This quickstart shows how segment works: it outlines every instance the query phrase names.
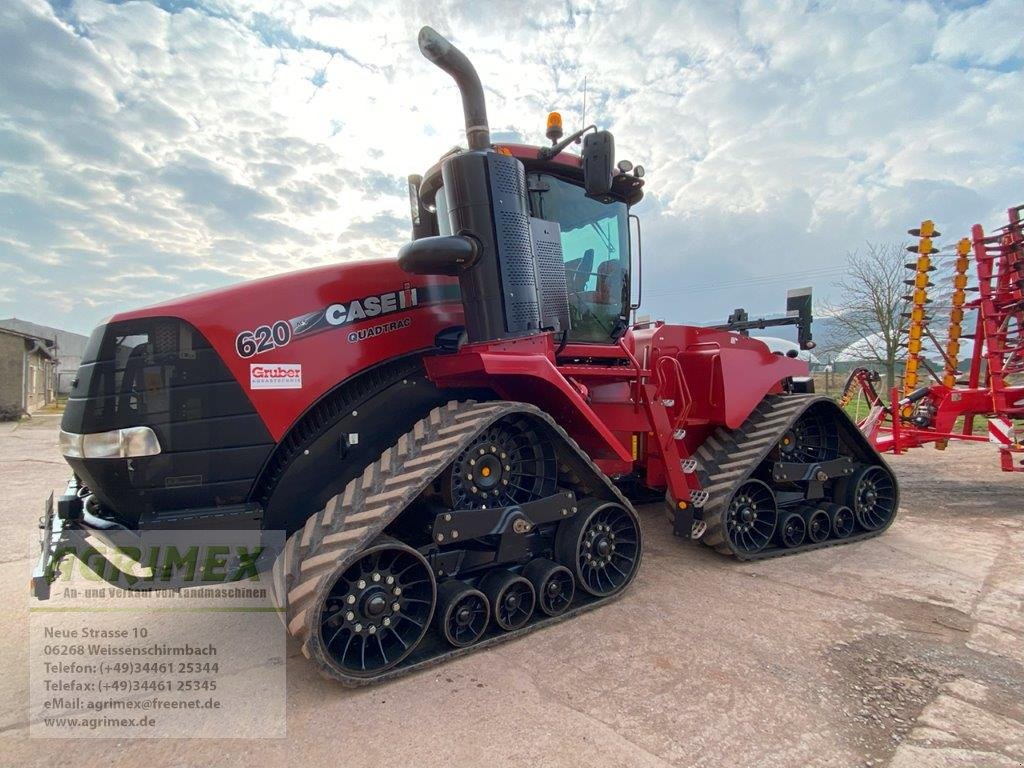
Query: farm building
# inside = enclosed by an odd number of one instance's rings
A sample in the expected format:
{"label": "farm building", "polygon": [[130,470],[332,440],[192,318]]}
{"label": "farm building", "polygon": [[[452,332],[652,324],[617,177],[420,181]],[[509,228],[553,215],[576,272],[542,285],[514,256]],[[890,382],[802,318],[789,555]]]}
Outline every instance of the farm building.
{"label": "farm building", "polygon": [[25,413],[30,413],[52,402],[55,397],[55,368],[54,341],[4,328],[0,328],[0,420],[16,419]]}

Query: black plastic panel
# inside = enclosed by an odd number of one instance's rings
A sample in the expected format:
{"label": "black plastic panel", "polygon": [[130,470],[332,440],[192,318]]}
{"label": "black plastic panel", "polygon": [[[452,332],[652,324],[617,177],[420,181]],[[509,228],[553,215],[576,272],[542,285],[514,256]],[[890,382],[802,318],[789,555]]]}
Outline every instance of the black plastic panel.
{"label": "black plastic panel", "polygon": [[205,338],[189,324],[176,318],[156,317],[110,324],[94,333],[65,410],[61,427],[74,433],[95,433],[133,426],[151,426],[162,446],[160,455],[130,459],[72,459],[68,462],[109,512],[132,527],[161,512],[185,508],[212,507],[242,503],[274,445],[271,437],[243,390]]}
{"label": "black plastic panel", "polygon": [[536,262],[531,231],[524,170],[521,162],[513,157],[491,152],[462,152],[445,160],[442,167],[445,201],[452,233],[473,238],[480,246],[479,256],[473,265],[460,271],[459,278],[469,340],[474,342],[527,335],[540,330],[540,304],[538,294]]}

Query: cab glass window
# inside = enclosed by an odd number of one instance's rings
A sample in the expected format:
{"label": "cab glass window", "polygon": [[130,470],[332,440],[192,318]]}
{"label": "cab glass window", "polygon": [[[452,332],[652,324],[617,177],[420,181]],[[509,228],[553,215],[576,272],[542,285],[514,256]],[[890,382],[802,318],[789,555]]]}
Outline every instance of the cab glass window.
{"label": "cab glass window", "polygon": [[607,343],[618,335],[629,314],[629,251],[627,206],[622,202],[602,203],[585,196],[583,188],[548,174],[530,174],[529,181],[531,206],[534,217],[559,222],[572,328],[568,337],[575,341]]}

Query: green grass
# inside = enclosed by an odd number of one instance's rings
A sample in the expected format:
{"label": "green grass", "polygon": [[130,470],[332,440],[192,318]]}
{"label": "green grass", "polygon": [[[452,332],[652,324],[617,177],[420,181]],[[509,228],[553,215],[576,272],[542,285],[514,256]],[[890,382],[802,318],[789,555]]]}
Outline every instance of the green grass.
{"label": "green grass", "polygon": [[[863,397],[859,398],[854,397],[844,408],[845,411],[850,418],[856,422],[867,416],[870,408]],[[834,398],[838,401],[839,397]]]}
{"label": "green grass", "polygon": [[[845,411],[856,423],[866,417],[870,409],[866,401],[862,398],[855,398],[845,406]],[[988,421],[987,417],[977,415],[973,417],[973,434],[978,435],[987,435]],[[952,432],[961,432],[963,427],[964,417],[960,417],[956,421]],[[1024,420],[1018,420],[1014,422],[1019,430],[1024,429]],[[834,398],[838,401],[839,397]]]}

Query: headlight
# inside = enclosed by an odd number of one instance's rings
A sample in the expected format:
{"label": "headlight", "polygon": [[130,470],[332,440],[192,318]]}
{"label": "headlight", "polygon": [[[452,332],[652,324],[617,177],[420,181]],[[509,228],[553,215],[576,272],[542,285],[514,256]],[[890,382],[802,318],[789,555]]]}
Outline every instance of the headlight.
{"label": "headlight", "polygon": [[83,435],[82,454],[83,458],[118,458],[122,456],[121,430],[109,431],[110,432],[87,434]]}
{"label": "headlight", "polygon": [[83,455],[82,451],[83,435],[60,430],[59,437],[59,445],[62,455],[66,457],[77,458],[81,458]]}
{"label": "headlight", "polygon": [[154,431],[149,427],[141,426],[84,435],[61,430],[59,436],[59,444],[62,454],[69,458],[130,458],[157,455],[161,452],[161,447]]}
{"label": "headlight", "polygon": [[148,427],[137,427],[120,430],[122,457],[137,457],[157,455],[161,452],[161,447],[154,431]]}

